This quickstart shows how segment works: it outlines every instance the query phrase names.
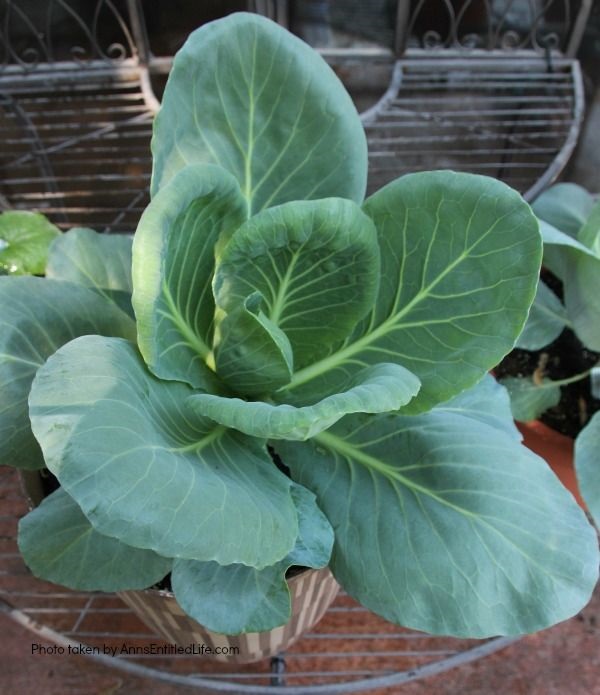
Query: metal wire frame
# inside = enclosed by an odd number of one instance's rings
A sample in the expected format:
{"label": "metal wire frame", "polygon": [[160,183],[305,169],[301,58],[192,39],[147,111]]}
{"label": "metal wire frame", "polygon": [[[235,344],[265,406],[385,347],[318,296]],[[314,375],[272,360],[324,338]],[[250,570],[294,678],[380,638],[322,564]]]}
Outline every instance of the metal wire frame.
{"label": "metal wire frame", "polygon": [[370,190],[376,190],[399,175],[415,171],[443,168],[495,176],[521,192],[527,200],[532,200],[556,178],[567,162],[576,144],[584,112],[583,84],[579,64],[575,61],[556,56],[550,65],[546,58],[523,54],[509,58],[492,54],[479,55],[477,62],[454,51],[443,59],[410,52],[396,63],[390,87],[380,101],[362,115],[369,145],[370,168],[369,177]]}
{"label": "metal wire frame", "polygon": [[[128,58],[136,58],[139,54],[139,41],[132,31],[129,16],[118,5],[121,0],[94,0],[85,4],[77,3],[72,0],[47,0],[43,3],[26,3],[13,0],[0,0],[0,72],[8,68],[18,68],[27,73],[39,67],[65,60],[71,60],[81,65],[93,60],[101,61],[107,64],[118,64]],[[72,44],[67,48],[57,35],[59,27],[68,26]],[[102,34],[110,38],[103,41]],[[130,8],[132,0],[127,0]]]}
{"label": "metal wire frame", "polygon": [[556,49],[568,57],[575,57],[593,0],[443,0],[398,0],[396,43],[396,53],[401,56],[407,48],[418,47],[429,50],[452,49],[467,53],[474,49],[497,50],[507,53],[525,49],[544,55],[549,49]]}
{"label": "metal wire frame", "polygon": [[3,194],[13,207],[41,211],[63,228],[86,226],[102,231],[129,231],[135,228],[140,215],[149,199],[148,190],[151,169],[150,140],[154,109],[150,109],[137,64],[123,63],[117,70],[100,66],[87,70],[83,81],[79,70],[66,65],[29,75],[25,83],[19,75],[0,74],[0,136],[4,143],[0,156],[0,173]]}

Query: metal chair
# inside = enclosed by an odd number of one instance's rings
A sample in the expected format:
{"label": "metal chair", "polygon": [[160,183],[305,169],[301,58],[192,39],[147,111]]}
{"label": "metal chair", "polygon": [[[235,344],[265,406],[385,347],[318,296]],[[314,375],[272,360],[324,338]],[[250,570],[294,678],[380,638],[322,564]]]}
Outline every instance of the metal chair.
{"label": "metal chair", "polygon": [[[395,51],[364,49],[321,49],[324,56],[343,77],[362,89],[383,71],[392,70],[389,86],[377,103],[362,114],[370,149],[369,191],[406,172],[445,167],[499,177],[532,199],[558,176],[572,152],[580,130],[584,104],[581,74],[575,55],[592,2],[560,0],[398,0]],[[158,103],[151,86],[151,77],[167,74],[172,58],[152,55],[140,0],[49,0],[45,3],[0,0],[0,123],[4,143],[0,157],[0,206],[42,211],[61,227],[86,226],[104,230],[133,230],[148,199],[151,125]],[[289,0],[250,0],[247,7],[288,25],[293,7]]]}
{"label": "metal chair", "polygon": [[556,179],[572,154],[580,131],[584,108],[584,95],[580,66],[575,57],[592,3],[584,0],[575,13],[574,3],[563,0],[513,2],[429,0],[399,0],[396,42],[396,60],[389,89],[377,104],[362,115],[370,144],[370,185],[375,189],[402,173],[435,168],[446,168],[490,175],[505,181],[531,200]]}

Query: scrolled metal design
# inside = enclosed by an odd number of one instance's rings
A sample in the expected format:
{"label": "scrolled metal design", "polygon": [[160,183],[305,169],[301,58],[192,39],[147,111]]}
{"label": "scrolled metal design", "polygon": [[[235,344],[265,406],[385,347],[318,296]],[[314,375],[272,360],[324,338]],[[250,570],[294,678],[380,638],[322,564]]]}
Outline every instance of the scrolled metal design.
{"label": "scrolled metal design", "polygon": [[[11,63],[17,65],[26,70],[34,69],[39,63],[48,59],[48,52],[43,40],[43,35],[36,28],[27,15],[20,7],[9,0],[5,0],[5,13],[3,17],[1,38],[3,55],[0,64],[0,69]],[[29,39],[34,45],[29,44],[23,47],[15,46],[14,37],[11,28],[14,24],[13,15],[23,28],[30,34]]]}
{"label": "scrolled metal design", "polygon": [[520,48],[524,46],[524,42],[522,36],[517,32],[513,30],[507,30],[499,36],[498,47],[504,50],[514,50]]}
{"label": "scrolled metal design", "polygon": [[439,49],[444,48],[446,43],[442,36],[436,31],[431,30],[424,33],[422,39],[423,47],[429,49]]}
{"label": "scrolled metal design", "polygon": [[46,65],[65,61],[80,64],[94,60],[116,65],[137,56],[137,50],[129,25],[129,17],[121,13],[113,0],[48,0],[44,3],[33,3],[24,6],[19,0],[0,0],[0,71],[5,70],[10,66],[28,72],[32,71],[42,64]]}
{"label": "scrolled metal design", "polygon": [[497,49],[509,52],[520,49],[532,49],[540,53],[564,48],[573,22],[572,0],[414,0],[411,5],[411,12],[407,29],[411,45],[427,49],[446,48],[467,50],[480,49]]}

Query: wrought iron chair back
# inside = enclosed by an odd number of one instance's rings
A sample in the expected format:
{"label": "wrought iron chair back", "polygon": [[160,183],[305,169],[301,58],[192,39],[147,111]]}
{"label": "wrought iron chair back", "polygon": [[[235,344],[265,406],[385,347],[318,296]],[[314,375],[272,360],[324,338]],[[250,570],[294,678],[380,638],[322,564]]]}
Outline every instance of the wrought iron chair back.
{"label": "wrought iron chair back", "polygon": [[584,113],[584,93],[581,73],[576,54],[591,7],[591,0],[576,3],[564,0],[398,0],[396,59],[390,84],[382,99],[362,115],[370,146],[370,185],[374,190],[402,173],[426,169],[445,168],[489,175],[505,181],[531,200],[560,175],[575,147]]}

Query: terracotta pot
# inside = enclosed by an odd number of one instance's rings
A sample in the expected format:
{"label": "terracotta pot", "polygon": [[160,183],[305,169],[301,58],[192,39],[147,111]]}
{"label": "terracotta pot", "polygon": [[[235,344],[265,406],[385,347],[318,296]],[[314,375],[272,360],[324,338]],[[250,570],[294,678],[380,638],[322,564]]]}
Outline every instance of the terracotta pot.
{"label": "terracotta pot", "polygon": [[[212,632],[195,621],[184,613],[171,592],[154,590],[120,592],[119,595],[147,626],[171,643],[189,649],[203,645],[212,651],[203,653],[204,657],[227,663],[248,663],[268,658],[289,647],[320,620],[338,593],[339,586],[328,568],[319,570],[306,570],[297,574],[288,580],[292,606],[292,617],[286,624],[269,631],[231,636]],[[226,653],[214,653],[216,649],[222,650]]]}
{"label": "terracotta pot", "polygon": [[[248,663],[270,657],[289,647],[321,619],[339,591],[339,585],[327,567],[319,570],[307,569],[296,574],[288,580],[291,602],[291,618],[287,623],[270,631],[230,636],[212,632],[195,621],[182,610],[171,592],[152,589],[116,593],[147,626],[171,644],[187,649],[195,648],[202,657],[229,663]],[[22,488],[31,509],[37,507],[49,492],[44,477],[44,471],[23,471],[20,474]],[[215,653],[217,647],[221,651],[225,646],[231,653]],[[199,651],[200,645],[204,645],[204,651]]]}
{"label": "terracotta pot", "polygon": [[535,453],[545,459],[562,483],[574,496],[580,506],[585,509],[585,505],[579,491],[574,468],[574,440],[552,429],[538,420],[525,423],[517,423],[518,428],[524,436],[524,444]]}

